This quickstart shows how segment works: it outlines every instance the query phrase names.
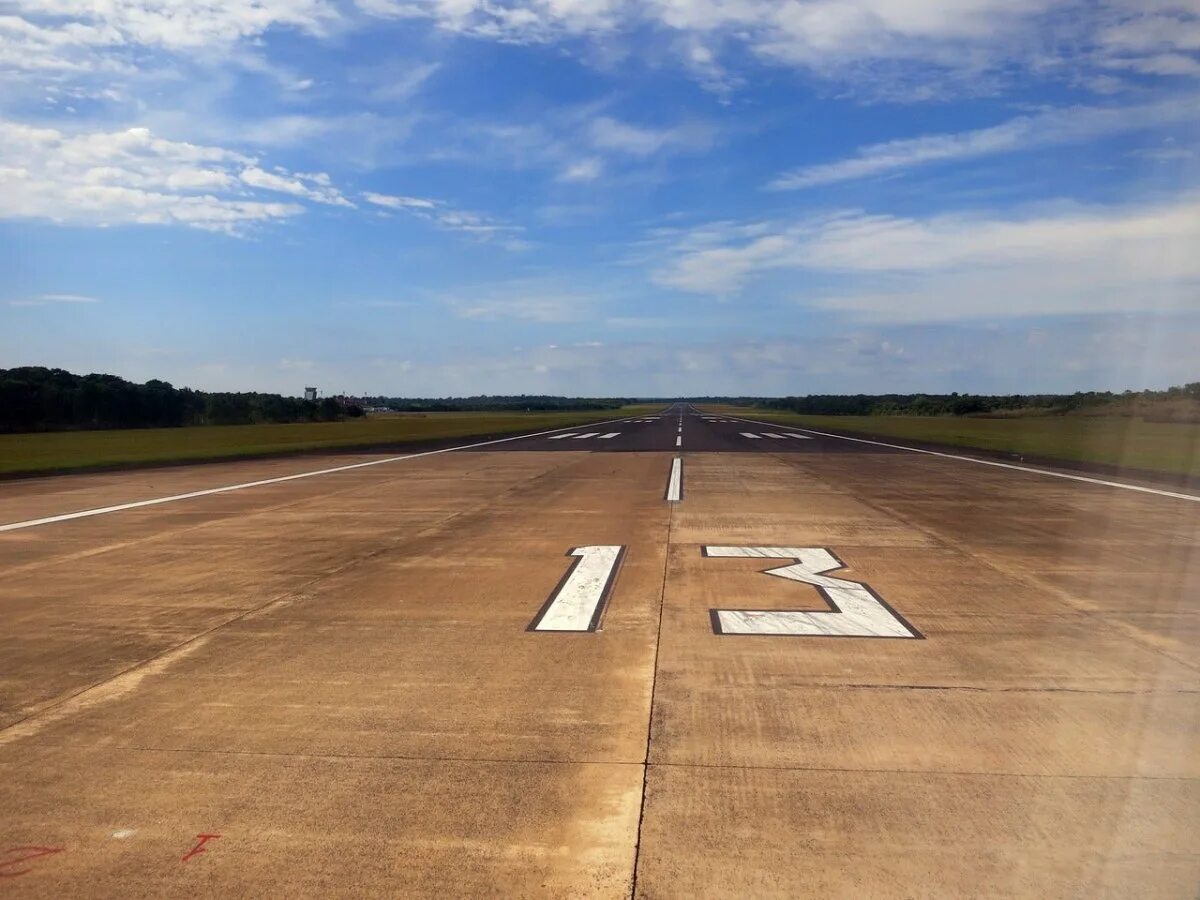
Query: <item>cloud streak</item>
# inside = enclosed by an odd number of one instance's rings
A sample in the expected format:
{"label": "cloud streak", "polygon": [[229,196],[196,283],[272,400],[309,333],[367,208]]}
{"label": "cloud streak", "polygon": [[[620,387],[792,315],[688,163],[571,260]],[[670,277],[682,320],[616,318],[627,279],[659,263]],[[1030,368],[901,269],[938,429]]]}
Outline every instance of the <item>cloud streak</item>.
{"label": "cloud streak", "polygon": [[102,302],[97,298],[85,295],[58,293],[46,293],[27,298],[10,300],[8,305],[16,307],[31,307],[64,304],[94,304]]}
{"label": "cloud streak", "polygon": [[[1200,244],[1200,196],[1190,195],[1173,202],[1153,205],[1072,207],[1055,214],[1000,217],[994,214],[952,214],[921,219],[850,212],[823,218],[743,228],[726,224],[670,237],[666,263],[652,274],[659,285],[690,293],[735,297],[778,271],[794,272],[792,295],[797,302],[863,321],[921,321],[1154,311],[1165,313],[1195,309],[1200,301],[1200,261],[1193,249]],[[841,287],[833,290],[814,286],[832,281]]]}
{"label": "cloud streak", "polygon": [[1107,108],[1080,106],[1046,111],[1035,115],[1020,116],[995,126],[963,132],[936,134],[875,144],[860,148],[854,156],[840,160],[798,168],[777,177],[766,186],[773,191],[795,190],[900,172],[939,163],[946,163],[1051,146],[1081,143],[1116,134],[1138,132],[1174,125],[1194,123],[1200,116],[1200,97],[1188,96],[1145,105]]}

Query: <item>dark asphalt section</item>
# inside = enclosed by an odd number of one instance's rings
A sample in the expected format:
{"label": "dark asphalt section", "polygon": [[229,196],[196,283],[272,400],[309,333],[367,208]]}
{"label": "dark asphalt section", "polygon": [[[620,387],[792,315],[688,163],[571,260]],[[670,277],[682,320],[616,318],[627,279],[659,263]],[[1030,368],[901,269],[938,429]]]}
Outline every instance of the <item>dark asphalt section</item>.
{"label": "dark asphalt section", "polygon": [[[749,423],[724,416],[702,413],[688,403],[677,403],[662,413],[604,424],[566,429],[558,433],[572,435],[567,437],[548,435],[515,440],[481,449],[490,451],[657,452],[851,453],[856,454],[895,454],[903,451],[814,436],[798,437],[769,437],[765,435],[800,435],[797,430],[788,427]],[[604,439],[599,436],[618,432],[615,437]],[[756,434],[757,438],[744,437],[744,433]],[[683,442],[678,447],[675,440],[681,436]],[[590,437],[578,437],[574,435],[594,435]]]}

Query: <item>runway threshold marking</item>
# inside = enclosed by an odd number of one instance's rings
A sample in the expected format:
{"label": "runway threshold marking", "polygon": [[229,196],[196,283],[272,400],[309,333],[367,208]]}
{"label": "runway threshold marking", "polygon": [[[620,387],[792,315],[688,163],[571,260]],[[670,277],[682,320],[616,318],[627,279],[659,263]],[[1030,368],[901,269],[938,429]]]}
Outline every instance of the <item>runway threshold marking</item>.
{"label": "runway threshold marking", "polygon": [[[857,438],[793,426],[812,435],[906,451],[926,455],[1033,474],[1110,487],[1193,502],[1200,502],[1200,495],[1195,495],[1055,471],[912,447],[862,438]],[[737,419],[744,423],[760,425],[764,423],[746,419]],[[748,438],[754,436],[744,433]]]}
{"label": "runway threshold marking", "polygon": [[625,550],[622,544],[573,547],[567,554],[577,559],[528,627],[527,631],[578,632],[595,632],[599,625]]}
{"label": "runway threshold marking", "polygon": [[682,461],[681,457],[675,457],[672,462],[665,499],[669,502],[680,502],[681,498],[682,484]]}
{"label": "runway threshold marking", "polygon": [[785,559],[793,560],[787,565],[766,570],[762,573],[814,586],[831,607],[829,611],[710,609],[713,632],[717,634],[893,638],[919,638],[923,637],[865,584],[829,576],[823,573],[845,567],[844,563],[826,548],[800,547],[753,547],[705,546],[701,552],[707,557]]}
{"label": "runway threshold marking", "polygon": [[[0,525],[0,533],[162,504],[297,480],[431,456],[556,434],[564,430],[560,428],[529,434],[524,434],[474,443],[328,468],[184,493],[45,517]],[[612,424],[630,421],[627,419],[616,419],[595,424]]]}

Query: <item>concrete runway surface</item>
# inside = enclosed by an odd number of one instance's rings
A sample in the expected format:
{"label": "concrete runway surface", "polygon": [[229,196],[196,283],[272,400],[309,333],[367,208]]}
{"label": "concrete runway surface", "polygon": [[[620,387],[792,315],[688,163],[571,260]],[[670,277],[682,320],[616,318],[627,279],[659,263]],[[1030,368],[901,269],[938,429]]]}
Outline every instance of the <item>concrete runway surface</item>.
{"label": "concrete runway surface", "polygon": [[[675,406],[661,414],[409,458],[343,455],[38,479],[0,484],[0,540],[0,893],[40,897],[326,896],[719,897],[1197,897],[1200,884],[1200,502],[809,433]],[[260,481],[236,490],[149,501]]]}

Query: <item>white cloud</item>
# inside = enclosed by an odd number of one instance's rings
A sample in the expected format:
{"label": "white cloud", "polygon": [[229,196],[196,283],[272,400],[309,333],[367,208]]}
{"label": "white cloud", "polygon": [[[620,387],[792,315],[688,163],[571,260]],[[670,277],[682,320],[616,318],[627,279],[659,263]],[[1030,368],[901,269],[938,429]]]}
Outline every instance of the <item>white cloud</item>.
{"label": "white cloud", "polygon": [[[732,45],[745,48],[764,60],[866,85],[872,90],[921,100],[942,91],[987,91],[992,79],[1015,67],[1041,72],[1119,67],[1166,74],[1188,74],[1194,61],[1188,55],[1199,48],[1200,17],[1193,1],[1151,2],[1144,0],[1112,0],[1100,5],[1084,0],[731,0],[358,0],[359,8],[375,16],[430,18],[440,29],[484,39],[526,43],[562,41],[583,36],[609,41],[643,26],[665,36],[683,65],[715,90],[725,93],[734,82],[720,60]],[[940,82],[935,89],[903,76],[904,67],[924,69],[925,81]],[[880,66],[892,66],[887,78],[880,78]]]}
{"label": "white cloud", "polygon": [[288,28],[322,35],[340,17],[334,4],[325,0],[208,0],[199,4],[177,0],[114,0],[90,4],[61,0],[13,0],[5,5],[7,14],[0,17],[0,68],[35,71],[102,71],[127,70],[134,64],[128,57],[128,50],[139,47],[182,53],[209,52],[228,49],[239,42],[260,37],[274,28]]}
{"label": "white cloud", "polygon": [[[494,41],[536,43],[591,41],[593,49],[621,43],[627,52],[630,34],[652,33],[679,64],[717,94],[726,94],[742,81],[733,69],[747,51],[768,64],[794,67],[897,98],[922,99],[954,91],[989,92],[996,79],[1011,78],[1014,72],[1065,75],[1085,84],[1106,70],[1174,77],[1195,77],[1200,66],[1200,14],[1193,1],[1108,0],[1100,5],[1088,0],[355,0],[221,0],[112,0],[91,4],[65,0],[10,0],[0,18],[0,72],[131,75],[154,54],[205,60],[230,59],[266,73],[270,68],[259,55],[272,33],[285,30],[319,38],[348,29],[369,27],[374,17],[424,19],[443,31]],[[436,64],[425,64],[376,80],[376,100],[406,100],[436,68]],[[292,92],[311,89],[313,78],[273,69]]]}
{"label": "white cloud", "polygon": [[242,182],[253,187],[280,193],[290,194],[326,204],[352,208],[354,204],[345,198],[340,191],[330,184],[328,175],[321,173],[307,175],[299,173],[284,175],[264,171],[256,166],[249,166],[241,171],[239,176]]}
{"label": "white cloud", "polygon": [[638,157],[650,156],[667,148],[704,149],[712,143],[712,129],[702,125],[686,125],[667,128],[652,128],[633,125],[610,117],[598,117],[591,122],[589,128],[589,140],[592,146],[599,150],[625,154]]}
{"label": "white cloud", "polygon": [[223,148],[160,138],[144,127],[119,131],[70,134],[53,129],[0,120],[0,218],[45,218],[59,223],[88,225],[149,224],[179,224],[228,233],[240,233],[253,224],[284,219],[303,213],[303,205],[256,199],[249,189],[256,187],[285,192],[326,203],[338,203],[339,194],[325,176],[265,173],[253,157]]}
{"label": "white cloud", "polygon": [[437,201],[422,198],[390,195],[386,195],[369,191],[362,194],[363,198],[373,204],[392,209],[413,209],[432,210],[438,205]]}
{"label": "white cloud", "polygon": [[1200,196],[1188,196],[1174,202],[1145,206],[1086,206],[1018,217],[956,214],[919,219],[851,213],[773,226],[769,233],[746,236],[729,227],[713,229],[701,241],[686,233],[675,238],[654,278],[661,285],[695,293],[732,296],[771,273],[784,270],[808,274],[812,283],[838,282],[843,289],[802,290],[803,302],[860,319],[879,321],[914,321],[1135,311],[1185,311],[1200,308]]}
{"label": "white cloud", "polygon": [[528,249],[529,244],[516,238],[514,234],[524,231],[522,227],[498,222],[483,214],[451,208],[441,201],[415,197],[391,195],[365,191],[361,196],[370,204],[392,210],[403,211],[432,223],[443,229],[468,234],[484,241],[500,238],[498,244],[508,250],[517,251]]}
{"label": "white cloud", "polygon": [[596,180],[603,174],[604,168],[602,160],[594,157],[588,157],[569,164],[559,173],[558,180],[566,182],[587,182]]}
{"label": "white cloud", "polygon": [[508,319],[542,323],[559,323],[572,321],[578,318],[581,310],[589,301],[585,298],[567,293],[529,293],[520,292],[511,294],[503,293],[468,300],[456,299],[449,301],[453,311],[458,318],[489,321]]}
{"label": "white cloud", "polygon": [[46,293],[31,297],[8,301],[10,306],[41,306],[59,304],[93,304],[101,302],[98,298],[84,295],[57,293]]}
{"label": "white cloud", "polygon": [[1034,115],[1016,117],[996,126],[957,133],[927,135],[866,146],[849,158],[800,168],[777,177],[767,186],[776,190],[798,189],[901,171],[930,164],[1049,146],[1083,142],[1107,135],[1140,131],[1175,124],[1188,124],[1200,118],[1200,97],[1190,96],[1145,105],[1107,108],[1082,106],[1050,110]]}

